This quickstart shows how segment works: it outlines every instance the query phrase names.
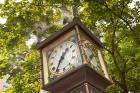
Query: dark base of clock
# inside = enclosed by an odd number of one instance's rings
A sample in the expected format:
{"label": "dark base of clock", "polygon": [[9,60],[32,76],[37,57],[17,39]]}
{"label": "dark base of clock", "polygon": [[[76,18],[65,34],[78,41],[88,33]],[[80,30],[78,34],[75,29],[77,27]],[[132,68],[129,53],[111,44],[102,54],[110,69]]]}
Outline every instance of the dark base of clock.
{"label": "dark base of clock", "polygon": [[111,81],[110,81],[100,74],[90,67],[91,66],[86,65],[82,65],[77,68],[70,71],[62,76],[51,82],[43,86],[42,89],[49,91],[52,93],[105,93],[105,91],[106,87],[112,84]]}

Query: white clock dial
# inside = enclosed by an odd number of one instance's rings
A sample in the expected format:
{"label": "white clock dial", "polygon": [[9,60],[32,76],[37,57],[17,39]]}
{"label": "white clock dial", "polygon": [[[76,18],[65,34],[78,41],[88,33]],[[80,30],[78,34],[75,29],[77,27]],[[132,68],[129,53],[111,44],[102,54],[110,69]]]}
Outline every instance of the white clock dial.
{"label": "white clock dial", "polygon": [[53,49],[52,53],[51,53],[48,61],[49,63],[49,69],[52,74],[54,74],[58,75],[63,73],[69,70],[74,63],[77,62],[77,49],[75,43],[68,41],[65,42],[59,45],[55,48]]}

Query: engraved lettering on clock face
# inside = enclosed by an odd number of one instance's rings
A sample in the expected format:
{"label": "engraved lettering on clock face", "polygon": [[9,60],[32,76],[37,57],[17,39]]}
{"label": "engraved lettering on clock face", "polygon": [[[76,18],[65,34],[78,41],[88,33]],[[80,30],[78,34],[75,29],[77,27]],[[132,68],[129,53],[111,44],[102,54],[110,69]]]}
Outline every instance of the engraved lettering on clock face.
{"label": "engraved lettering on clock face", "polygon": [[74,43],[70,41],[65,41],[65,42],[57,46],[57,47],[53,49],[49,57],[49,61],[48,59],[49,65],[49,69],[52,74],[58,75],[63,73],[69,70],[72,66],[77,60],[77,48],[75,44],[76,43]]}

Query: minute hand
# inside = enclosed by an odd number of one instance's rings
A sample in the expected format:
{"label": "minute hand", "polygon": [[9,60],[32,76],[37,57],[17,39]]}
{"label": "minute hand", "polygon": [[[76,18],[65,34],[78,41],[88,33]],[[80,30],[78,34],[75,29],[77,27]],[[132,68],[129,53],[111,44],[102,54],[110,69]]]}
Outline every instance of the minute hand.
{"label": "minute hand", "polygon": [[62,64],[62,61],[64,58],[66,54],[69,49],[70,48],[66,48],[64,52],[63,52],[58,64],[56,71],[57,71],[60,65],[61,62]]}

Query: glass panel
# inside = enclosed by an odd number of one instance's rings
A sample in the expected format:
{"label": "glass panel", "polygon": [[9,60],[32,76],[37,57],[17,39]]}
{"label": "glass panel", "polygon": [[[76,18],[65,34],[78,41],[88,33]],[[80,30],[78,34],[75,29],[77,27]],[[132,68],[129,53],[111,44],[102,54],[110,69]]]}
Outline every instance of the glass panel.
{"label": "glass panel", "polygon": [[[81,41],[83,45],[85,52],[87,60],[90,66],[98,72],[103,75],[104,75],[103,70],[102,70],[98,56],[98,47],[94,41],[93,39],[92,39],[86,34],[82,31],[80,31]],[[80,30],[82,30],[81,28]]]}
{"label": "glass panel", "polygon": [[87,61],[89,62],[90,66],[98,72],[102,74],[103,74],[103,71],[102,71],[100,63],[98,57],[97,47],[95,46],[94,45],[94,44],[87,40],[84,40],[82,41],[84,45],[84,49],[86,54]]}
{"label": "glass panel", "polygon": [[48,77],[50,81],[54,79],[68,71],[76,67],[77,67],[82,64],[81,58],[78,46],[77,40],[75,35],[71,35],[70,37],[65,40],[63,40],[65,41],[59,44],[55,47],[49,50],[47,55],[48,57],[48,62],[47,60],[48,64],[49,72],[49,77]]}

